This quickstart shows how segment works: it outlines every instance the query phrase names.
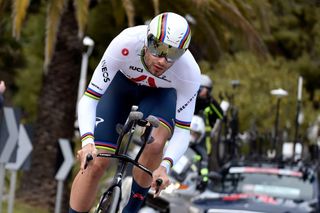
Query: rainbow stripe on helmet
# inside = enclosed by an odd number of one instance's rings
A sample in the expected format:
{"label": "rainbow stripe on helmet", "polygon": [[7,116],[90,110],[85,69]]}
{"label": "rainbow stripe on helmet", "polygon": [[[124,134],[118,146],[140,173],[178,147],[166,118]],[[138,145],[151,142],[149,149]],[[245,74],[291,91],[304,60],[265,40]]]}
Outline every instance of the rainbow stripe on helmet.
{"label": "rainbow stripe on helmet", "polygon": [[157,34],[156,38],[162,42],[164,42],[164,41],[166,34],[166,27],[168,14],[166,13],[165,13],[161,15],[160,16],[158,20],[158,27]]}
{"label": "rainbow stripe on helmet", "polygon": [[178,48],[182,49],[187,47],[184,46],[188,43],[189,43],[190,37],[191,39],[190,33],[190,29],[188,26],[186,33],[185,33],[183,38],[180,43]]}
{"label": "rainbow stripe on helmet", "polygon": [[[157,30],[157,34],[155,35],[158,40],[164,43],[165,43],[165,41],[167,30],[167,25],[168,13],[162,13],[164,14],[160,14],[158,18]],[[184,34],[180,42],[178,47],[179,49],[183,49],[187,48],[187,44],[188,44],[191,38],[191,31],[189,26],[188,25],[186,31]]]}

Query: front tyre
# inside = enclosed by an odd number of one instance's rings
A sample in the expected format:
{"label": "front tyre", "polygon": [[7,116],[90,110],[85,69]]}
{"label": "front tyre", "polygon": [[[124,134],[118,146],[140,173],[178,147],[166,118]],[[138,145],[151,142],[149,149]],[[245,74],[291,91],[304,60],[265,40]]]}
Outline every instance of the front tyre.
{"label": "front tyre", "polygon": [[110,189],[102,196],[97,208],[96,207],[95,213],[117,213],[119,207],[121,191],[119,186],[115,186],[111,189]]}

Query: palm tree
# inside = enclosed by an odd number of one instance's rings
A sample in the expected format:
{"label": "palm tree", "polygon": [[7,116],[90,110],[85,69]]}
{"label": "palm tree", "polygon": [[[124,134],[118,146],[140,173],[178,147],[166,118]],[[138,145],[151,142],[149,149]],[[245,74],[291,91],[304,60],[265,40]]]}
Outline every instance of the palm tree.
{"label": "palm tree", "polygon": [[[74,132],[75,109],[78,83],[79,82],[82,46],[82,39],[88,11],[89,0],[68,1],[60,0],[53,0],[48,2],[47,27],[44,71],[42,88],[38,104],[38,115],[34,132],[34,149],[32,157],[32,165],[30,171],[25,172],[21,180],[21,186],[18,193],[18,197],[32,204],[39,205],[53,210],[55,199],[57,185],[54,178],[57,171],[57,159],[59,159],[58,139],[63,138],[72,139]],[[13,8],[14,20],[13,35],[19,40],[22,23],[26,14],[29,1],[14,1]],[[67,210],[68,198],[68,185],[65,183],[64,204],[64,209]]]}
{"label": "palm tree", "polygon": [[[10,14],[10,6],[9,1],[0,0],[0,80],[4,80],[6,82],[7,88],[10,88],[13,83],[14,74],[14,70],[23,66],[24,62],[24,58],[22,52],[22,48],[20,44],[11,36],[10,32],[5,31],[10,23],[7,18]],[[7,104],[10,104],[10,98],[12,95],[10,90],[6,90],[6,96],[9,97],[8,99],[6,99]]]}
{"label": "palm tree", "polygon": [[178,12],[178,13],[191,15],[189,21],[191,24],[195,35],[191,44],[191,48],[197,57],[206,59],[210,61],[217,61],[222,54],[226,52],[232,53],[234,51],[233,46],[235,43],[242,44],[241,49],[245,49],[253,51],[254,53],[263,58],[267,57],[268,51],[260,35],[246,17],[248,10],[252,13],[254,12],[253,8],[250,5],[249,1],[223,0],[194,0],[192,1],[179,1],[179,3],[175,3],[171,1],[162,1],[160,7],[162,6]]}

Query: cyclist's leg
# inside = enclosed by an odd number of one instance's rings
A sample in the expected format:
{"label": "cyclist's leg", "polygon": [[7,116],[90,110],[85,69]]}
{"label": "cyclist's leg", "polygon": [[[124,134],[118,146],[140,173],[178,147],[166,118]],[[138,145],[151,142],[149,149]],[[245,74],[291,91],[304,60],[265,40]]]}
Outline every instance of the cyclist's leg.
{"label": "cyclist's leg", "polygon": [[[140,163],[145,166],[152,171],[158,168],[161,162],[163,154],[163,149],[167,140],[171,137],[174,123],[173,122],[175,115],[176,91],[172,89],[161,89],[151,90],[150,87],[147,93],[146,91],[146,95],[139,105],[139,109],[146,115],[153,115],[159,118],[162,124],[157,128],[153,130],[152,135],[154,139],[153,143],[147,145],[139,160]],[[138,211],[151,185],[152,179],[149,175],[134,166],[133,173],[133,181],[131,195],[128,203],[123,212],[125,213],[127,212],[134,213]]]}
{"label": "cyclist's leg", "polygon": [[98,188],[98,183],[100,179],[108,165],[108,161],[104,159],[95,159],[90,167],[89,167],[82,173],[79,171],[74,180],[72,186],[70,197],[70,207],[74,210],[80,212],[88,212],[92,206],[95,200],[95,196],[97,192]]}
{"label": "cyclist's leg", "polygon": [[198,185],[197,186],[198,189],[203,190],[204,190],[207,185],[209,179],[208,178],[209,171],[208,166],[208,162],[209,160],[206,148],[205,147],[204,143],[201,143],[193,147],[194,151],[199,155],[200,155],[201,159],[199,163],[199,174],[201,177],[201,179]]}
{"label": "cyclist's leg", "polygon": [[[145,93],[146,95],[139,105],[140,110],[144,113],[145,116],[152,115],[158,117],[161,123],[158,128],[155,128],[152,133],[152,136],[154,139],[153,143],[147,145],[139,160],[140,162],[152,171],[158,168],[162,160],[163,153],[163,149],[166,143],[171,136],[173,131],[174,125],[176,106],[176,90],[171,88],[148,88]],[[137,168],[134,169],[134,174],[138,183],[142,184],[142,186],[150,186],[152,178],[144,172]]]}
{"label": "cyclist's leg", "polygon": [[207,146],[207,142],[208,138],[206,137],[202,139],[202,140],[199,144],[195,146],[195,150],[201,157],[200,167],[200,171],[202,175],[209,175],[205,173],[208,173],[209,158]]}
{"label": "cyclist's leg", "polygon": [[[163,149],[166,143],[171,136],[173,131],[174,125],[176,106],[176,101],[177,97],[176,94],[176,90],[171,88],[164,88],[160,89],[148,90],[148,94],[145,98],[140,104],[140,110],[144,112],[144,114],[149,115],[153,115],[159,118],[161,125],[153,130],[152,135],[154,139],[153,143],[147,145],[145,149],[140,158],[140,162],[147,167],[152,171],[158,168],[162,160],[163,153]],[[142,184],[149,185],[149,184],[145,182],[145,177],[149,177],[151,182],[152,178],[140,170],[135,168],[137,179]],[[138,176],[142,175],[141,179]]]}
{"label": "cyclist's leg", "polygon": [[[120,72],[115,77],[110,86],[99,102],[97,109],[97,120],[94,134],[96,147],[99,149],[99,152],[114,152],[118,135],[116,132],[115,127],[117,123],[124,123],[131,108],[132,103],[131,103],[129,98],[122,98],[128,95],[128,90],[131,90],[131,84],[134,84],[125,78]],[[79,172],[75,178],[72,186],[70,198],[70,207],[75,210],[81,212],[89,211],[95,200],[99,181],[107,168],[108,164],[108,159],[96,158],[93,162],[83,173]]]}
{"label": "cyclist's leg", "polygon": [[[141,156],[139,162],[143,165],[145,166],[152,171],[153,171],[158,168],[162,160],[163,154],[163,149],[167,140],[171,137],[171,132],[165,127],[161,125],[158,128],[154,129],[152,133],[152,137],[154,137],[154,142],[146,146],[144,151]],[[152,179],[151,177],[144,172],[139,169],[135,167],[133,170],[133,175],[136,181],[143,187],[149,187],[151,183]]]}

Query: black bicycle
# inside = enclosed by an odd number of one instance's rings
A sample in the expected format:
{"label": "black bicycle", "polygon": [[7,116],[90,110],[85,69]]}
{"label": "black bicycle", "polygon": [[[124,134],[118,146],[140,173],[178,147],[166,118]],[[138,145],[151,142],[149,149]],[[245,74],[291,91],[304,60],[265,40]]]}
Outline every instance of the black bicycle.
{"label": "black bicycle", "polygon": [[[240,142],[238,134],[239,134],[239,110],[235,103],[235,90],[241,83],[237,80],[232,80],[231,83],[233,90],[232,94],[225,93],[224,95],[219,93],[220,99],[225,100],[227,107],[222,123],[222,124],[219,128],[218,132],[218,136],[216,146],[217,158],[219,166],[223,165],[231,160],[237,160],[241,158]],[[224,147],[223,148],[223,152],[220,152],[220,146]]]}
{"label": "black bicycle", "polygon": [[[116,173],[113,179],[111,185],[107,189],[101,196],[98,204],[94,212],[97,213],[115,213],[118,211],[121,199],[121,195],[122,193],[121,188],[122,184],[122,180],[127,168],[127,165],[130,163],[139,168],[148,174],[152,177],[152,172],[148,169],[139,163],[138,161],[146,145],[147,144],[152,143],[154,139],[152,138],[151,133],[152,129],[159,127],[159,120],[155,117],[150,115],[145,119],[143,119],[143,113],[138,111],[137,112],[137,107],[133,106],[131,111],[124,125],[118,124],[116,128],[119,135],[117,142],[117,148],[114,154],[108,153],[99,153],[96,157],[110,158],[114,158],[118,159],[118,163]],[[141,136],[141,140],[142,144],[140,149],[138,153],[135,158],[131,157],[127,154],[129,147],[133,140],[132,140],[137,126],[144,127],[144,131]],[[87,165],[89,161],[93,159],[91,155],[87,155]],[[159,178],[157,181],[158,187],[162,183]]]}

